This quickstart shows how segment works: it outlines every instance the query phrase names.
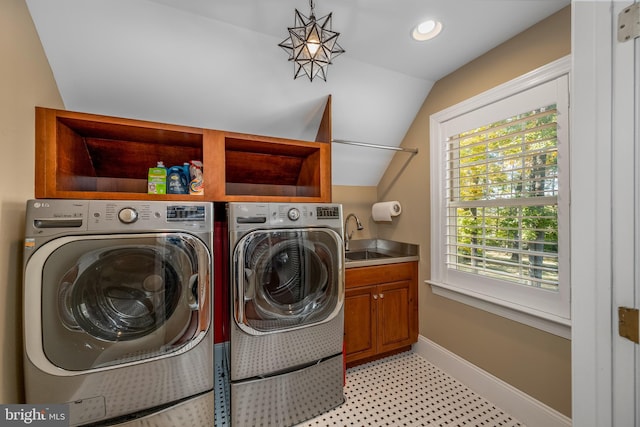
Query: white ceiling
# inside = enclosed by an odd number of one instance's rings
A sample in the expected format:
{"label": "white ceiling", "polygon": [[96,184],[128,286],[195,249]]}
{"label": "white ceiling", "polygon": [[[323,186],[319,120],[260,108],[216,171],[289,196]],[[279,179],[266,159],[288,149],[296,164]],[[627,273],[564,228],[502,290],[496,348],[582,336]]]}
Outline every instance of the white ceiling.
{"label": "white ceiling", "polygon": [[[314,140],[328,94],[332,95],[333,138],[381,145],[398,146],[435,81],[569,4],[568,0],[314,0],[317,18],[333,12],[333,30],[341,33],[337,41],[346,51],[329,66],[327,81],[303,78],[293,79],[294,67],[278,44],[288,36],[287,27],[294,25],[294,8],[309,16],[309,0],[26,0],[67,110],[78,111],[287,138]],[[333,144],[333,183],[337,185],[376,185],[393,155],[391,151],[337,144]],[[444,27],[440,36],[428,42],[415,42],[409,37],[413,26],[428,17],[440,20]]]}

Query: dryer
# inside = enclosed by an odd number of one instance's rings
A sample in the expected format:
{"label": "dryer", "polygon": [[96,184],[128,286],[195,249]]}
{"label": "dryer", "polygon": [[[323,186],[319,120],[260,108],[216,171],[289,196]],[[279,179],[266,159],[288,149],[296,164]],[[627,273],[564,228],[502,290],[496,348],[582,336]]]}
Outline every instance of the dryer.
{"label": "dryer", "polygon": [[337,204],[243,203],[228,203],[230,258],[231,305],[230,336],[231,421],[233,425],[293,425],[318,415],[344,402],[343,387],[344,263],[342,208]]}
{"label": "dryer", "polygon": [[[24,372],[27,403],[65,403],[69,404],[70,426],[101,422],[115,423],[140,416],[213,392],[212,276],[213,220],[211,203],[187,202],[82,200],[29,200],[27,206],[24,258]],[[197,402],[214,402],[211,397]]]}

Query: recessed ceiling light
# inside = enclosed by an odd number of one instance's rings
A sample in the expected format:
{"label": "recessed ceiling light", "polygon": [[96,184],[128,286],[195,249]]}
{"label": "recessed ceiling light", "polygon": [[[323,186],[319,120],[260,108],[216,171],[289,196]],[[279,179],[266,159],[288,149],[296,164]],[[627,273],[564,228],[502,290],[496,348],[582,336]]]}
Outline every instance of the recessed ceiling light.
{"label": "recessed ceiling light", "polygon": [[437,36],[441,32],[442,28],[442,23],[438,21],[434,20],[427,20],[414,27],[412,34],[413,39],[419,41],[424,41],[429,40]]}

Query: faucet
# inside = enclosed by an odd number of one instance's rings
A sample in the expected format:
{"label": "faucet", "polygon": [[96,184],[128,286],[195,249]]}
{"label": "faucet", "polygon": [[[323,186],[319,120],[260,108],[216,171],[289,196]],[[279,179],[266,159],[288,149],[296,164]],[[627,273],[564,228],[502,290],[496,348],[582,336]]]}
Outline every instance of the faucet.
{"label": "faucet", "polygon": [[356,221],[357,230],[363,230],[364,228],[360,220],[354,213],[349,213],[351,214],[348,214],[345,220],[344,233],[345,231],[345,251],[349,251],[349,242],[352,236],[353,232],[353,229],[350,234],[347,227],[349,222],[349,219],[353,217]]}

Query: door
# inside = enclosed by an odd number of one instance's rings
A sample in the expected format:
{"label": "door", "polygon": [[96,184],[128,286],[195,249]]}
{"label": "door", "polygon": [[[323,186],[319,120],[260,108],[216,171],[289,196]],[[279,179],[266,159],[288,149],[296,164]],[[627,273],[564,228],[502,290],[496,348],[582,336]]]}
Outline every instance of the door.
{"label": "door", "polygon": [[44,370],[55,372],[60,369],[68,371],[80,372],[167,355],[199,340],[210,325],[210,255],[203,241],[186,233],[158,233],[133,235],[73,236],[52,240],[36,250],[25,268],[25,318],[25,325],[28,332],[26,346],[30,358]]}
{"label": "door", "polygon": [[[627,40],[624,34],[613,39],[613,65],[612,69],[613,95],[613,124],[612,128],[613,174],[612,196],[613,200],[612,219],[613,247],[612,254],[613,288],[612,299],[613,325],[612,338],[613,382],[613,426],[640,426],[640,406],[638,402],[640,395],[639,345],[635,342],[620,336],[618,329],[618,307],[640,308],[640,142],[638,136],[639,123],[640,81],[640,41],[632,36]],[[618,28],[632,26],[624,24],[626,17],[640,14],[632,4],[616,2],[613,9],[614,21],[618,23]],[[630,24],[635,24],[636,20],[632,19]],[[634,326],[638,328],[637,319]]]}
{"label": "door", "polygon": [[378,286],[377,302],[378,306],[378,351],[381,352],[392,350],[404,345],[411,345],[415,340],[412,325],[416,323],[412,318],[414,312],[412,309],[411,280],[401,281],[383,284]]}
{"label": "door", "polygon": [[340,236],[331,229],[274,229],[253,231],[241,238],[234,249],[233,262],[234,320],[239,327],[252,336],[309,326],[331,320],[342,310],[344,286],[341,267],[342,249]]}
{"label": "door", "polygon": [[374,296],[377,298],[377,285],[355,287],[346,289],[344,322],[346,362],[349,363],[353,361],[373,356],[377,353],[377,305]]}
{"label": "door", "polygon": [[638,307],[638,230],[640,213],[638,159],[638,39],[618,42],[616,32],[619,12],[634,2],[603,1],[572,1],[572,45],[571,137],[573,142],[571,150],[571,193],[572,361],[573,424],[577,426],[638,426],[638,345],[618,336],[618,306]]}

